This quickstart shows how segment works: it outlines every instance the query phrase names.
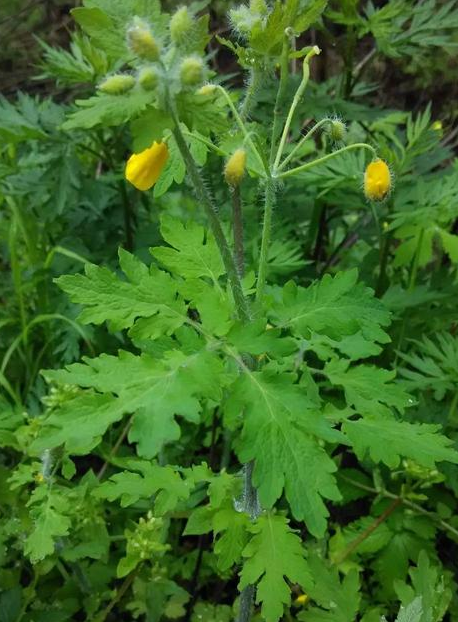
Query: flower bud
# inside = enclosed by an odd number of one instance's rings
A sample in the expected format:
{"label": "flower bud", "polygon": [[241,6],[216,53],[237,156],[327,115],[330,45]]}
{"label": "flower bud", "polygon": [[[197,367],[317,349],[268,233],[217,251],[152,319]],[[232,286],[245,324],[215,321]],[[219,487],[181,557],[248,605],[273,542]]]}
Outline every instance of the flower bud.
{"label": "flower bud", "polygon": [[160,142],[161,143],[154,142],[151,147],[146,149],[140,153],[131,155],[126,165],[125,174],[126,179],[139,190],[144,191],[148,190],[157,182],[168,159],[169,155],[169,151],[166,143]]}
{"label": "flower bud", "polygon": [[133,23],[127,30],[127,40],[129,48],[141,59],[152,61],[159,60],[160,50],[159,46],[152,33],[148,24],[143,20],[135,16]]}
{"label": "flower bud", "polygon": [[333,143],[341,143],[345,142],[347,133],[347,129],[345,123],[336,118],[330,120],[326,128],[326,132]]}
{"label": "flower bud", "polygon": [[392,183],[391,174],[388,166],[384,160],[376,159],[367,166],[364,177],[364,192],[367,199],[375,201],[380,201],[384,199],[390,191]]}
{"label": "flower bud", "polygon": [[214,95],[216,91],[216,86],[213,84],[204,84],[197,92],[197,94],[200,95],[208,97]]}
{"label": "flower bud", "polygon": [[143,89],[148,91],[156,88],[158,81],[159,76],[157,71],[152,67],[144,67],[139,70],[138,76],[138,81],[140,85]]}
{"label": "flower bud", "polygon": [[172,17],[170,23],[170,33],[172,42],[178,45],[183,44],[188,34],[192,28],[193,24],[192,18],[187,7],[183,6],[176,11]]}
{"label": "flower bud", "polygon": [[130,91],[134,87],[135,83],[135,79],[132,75],[126,74],[113,74],[105,79],[97,88],[104,93],[115,95],[121,94]]}
{"label": "flower bud", "polygon": [[183,60],[180,70],[180,74],[181,80],[183,85],[190,86],[194,86],[198,84],[203,81],[204,66],[203,62],[200,58],[196,57],[188,57]]}
{"label": "flower bud", "polygon": [[227,162],[224,171],[224,176],[227,184],[233,187],[238,187],[245,173],[246,161],[247,157],[245,149],[241,148],[234,152]]}

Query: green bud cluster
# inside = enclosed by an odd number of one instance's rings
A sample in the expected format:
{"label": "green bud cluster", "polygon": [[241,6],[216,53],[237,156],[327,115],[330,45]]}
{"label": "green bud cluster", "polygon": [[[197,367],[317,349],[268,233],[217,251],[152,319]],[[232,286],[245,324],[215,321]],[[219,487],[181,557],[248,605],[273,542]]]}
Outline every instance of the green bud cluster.
{"label": "green bud cluster", "polygon": [[180,69],[180,77],[181,81],[184,86],[196,86],[202,82],[204,78],[204,62],[198,57],[194,56],[190,56],[183,59]]}

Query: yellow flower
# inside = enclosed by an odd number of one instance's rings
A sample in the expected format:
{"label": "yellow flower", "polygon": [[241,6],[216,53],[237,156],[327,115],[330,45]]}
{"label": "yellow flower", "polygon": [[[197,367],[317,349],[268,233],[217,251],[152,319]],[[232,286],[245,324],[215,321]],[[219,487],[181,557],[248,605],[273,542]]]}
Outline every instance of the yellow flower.
{"label": "yellow flower", "polygon": [[364,192],[366,197],[370,200],[378,201],[383,200],[390,191],[392,182],[391,178],[391,174],[387,164],[383,160],[377,159],[369,164],[366,169],[364,179]]}
{"label": "yellow flower", "polygon": [[300,606],[304,606],[309,600],[309,596],[306,594],[302,594],[298,596],[294,602],[295,605]]}
{"label": "yellow flower", "polygon": [[149,190],[157,181],[166,163],[169,156],[169,151],[167,145],[162,142],[158,143],[154,142],[151,147],[146,149],[140,153],[132,155],[127,162],[125,172],[125,176],[128,181],[138,189],[144,191]]}

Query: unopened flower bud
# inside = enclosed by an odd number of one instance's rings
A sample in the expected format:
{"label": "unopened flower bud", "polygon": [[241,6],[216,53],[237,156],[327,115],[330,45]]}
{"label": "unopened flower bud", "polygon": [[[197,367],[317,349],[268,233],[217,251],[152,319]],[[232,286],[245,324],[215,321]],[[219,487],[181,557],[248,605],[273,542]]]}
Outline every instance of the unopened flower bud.
{"label": "unopened flower bud", "polygon": [[160,51],[159,45],[154,37],[148,24],[143,20],[135,16],[133,23],[127,30],[127,39],[130,49],[141,59],[151,61],[155,61],[159,59]]}
{"label": "unopened flower bud", "polygon": [[206,97],[214,95],[216,91],[216,86],[212,84],[204,84],[197,92],[198,95],[206,96]]}
{"label": "unopened flower bud", "polygon": [[202,82],[203,78],[204,66],[203,62],[200,58],[196,57],[188,57],[183,60],[180,70],[180,74],[181,80],[183,85],[190,86],[194,86]]}
{"label": "unopened flower bud", "polygon": [[115,95],[121,94],[130,91],[134,87],[135,83],[135,79],[132,75],[126,74],[113,74],[105,79],[97,88],[104,93]]}
{"label": "unopened flower bud", "polygon": [[247,157],[245,149],[241,148],[234,152],[227,162],[224,171],[225,180],[227,184],[233,187],[237,187],[241,182],[245,173],[246,161]]}
{"label": "unopened flower bud", "polygon": [[170,23],[170,33],[172,42],[178,45],[182,44],[185,41],[188,34],[192,28],[193,24],[192,18],[187,7],[183,6],[176,11],[172,17]]}
{"label": "unopened flower bud", "polygon": [[364,179],[364,192],[367,199],[375,201],[380,201],[384,199],[390,191],[392,183],[391,174],[388,166],[384,160],[376,159],[369,164],[366,169]]}
{"label": "unopened flower bud", "polygon": [[345,142],[347,133],[347,129],[345,123],[338,119],[331,119],[326,129],[328,135],[332,142],[337,143],[341,143]]}
{"label": "unopened flower bud", "polygon": [[158,81],[158,72],[152,67],[144,67],[139,70],[138,76],[138,81],[140,85],[143,89],[148,91],[156,88]]}

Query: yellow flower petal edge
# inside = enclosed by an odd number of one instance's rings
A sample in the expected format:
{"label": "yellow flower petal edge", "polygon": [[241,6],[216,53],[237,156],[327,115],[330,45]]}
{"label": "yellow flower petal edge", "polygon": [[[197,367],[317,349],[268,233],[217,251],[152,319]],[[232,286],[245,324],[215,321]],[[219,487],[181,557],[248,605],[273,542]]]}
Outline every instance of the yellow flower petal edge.
{"label": "yellow flower petal edge", "polygon": [[378,201],[383,200],[389,192],[392,184],[391,174],[388,166],[385,161],[378,159],[371,162],[366,169],[364,179],[364,192],[367,199]]}
{"label": "yellow flower petal edge", "polygon": [[169,151],[166,143],[162,142],[158,143],[154,142],[152,146],[137,154],[134,154],[128,159],[125,170],[125,176],[127,180],[139,190],[144,191],[148,190],[157,182],[169,156]]}

